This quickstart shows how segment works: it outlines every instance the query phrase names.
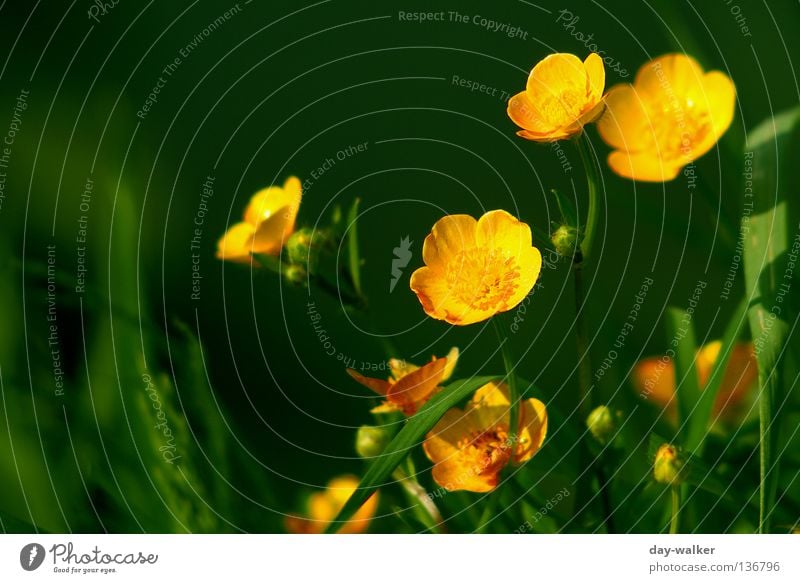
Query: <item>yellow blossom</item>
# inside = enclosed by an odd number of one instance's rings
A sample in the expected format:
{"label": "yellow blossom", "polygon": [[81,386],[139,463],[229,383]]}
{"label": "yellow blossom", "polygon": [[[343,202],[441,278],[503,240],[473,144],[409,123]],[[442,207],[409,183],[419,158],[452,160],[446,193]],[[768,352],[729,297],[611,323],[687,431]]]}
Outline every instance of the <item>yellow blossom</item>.
{"label": "yellow blossom", "polygon": [[272,186],[257,192],[251,199],[245,211],[242,222],[232,225],[218,243],[217,258],[225,260],[243,262],[249,262],[252,253],[276,256],[280,254],[283,244],[293,232],[302,194],[301,181],[296,177],[289,177],[282,187]]}
{"label": "yellow blossom", "polygon": [[425,311],[431,317],[459,325],[465,325],[485,320],[498,313],[511,310],[523,300],[532,288],[540,274],[542,259],[540,251],[532,245],[531,228],[502,209],[486,212],[479,220],[467,215],[448,215],[436,222],[423,244],[423,259],[426,264],[411,275],[410,288],[415,292]]}
{"label": "yellow blossom", "polygon": [[[359,485],[358,477],[350,475],[344,475],[331,480],[324,491],[314,493],[308,497],[307,512],[306,516],[290,516],[286,518],[285,523],[287,530],[292,533],[301,534],[317,534],[322,533],[335,517]],[[357,534],[365,531],[375,513],[378,503],[378,494],[376,491],[361,507],[337,532],[344,534]]]}
{"label": "yellow blossom", "polygon": [[603,111],[602,97],[605,84],[605,73],[603,60],[593,52],[582,62],[575,54],[557,53],[548,56],[535,65],[529,76],[525,90],[509,99],[507,110],[509,116],[516,125],[523,128],[517,135],[533,141],[548,142],[559,140],[580,133],[585,125],[595,120]]}
{"label": "yellow blossom", "polygon": [[657,451],[654,462],[653,473],[654,478],[658,483],[677,485],[683,482],[685,470],[685,461],[680,451],[676,446],[666,443],[661,445]]}
{"label": "yellow blossom", "polygon": [[598,130],[605,142],[616,150],[608,156],[608,163],[612,170],[621,176],[640,181],[662,182],[674,179],[684,166],[708,152],[730,126],[734,115],[735,87],[730,78],[720,71],[704,72],[702,68],[692,57],[682,54],[668,54],[648,62],[639,69],[634,84],[620,84],[613,87],[606,96],[606,112],[598,123]]}
{"label": "yellow blossom", "polygon": [[[748,393],[755,386],[757,378],[757,366],[752,343],[738,343],[733,346],[721,384],[715,400],[712,414],[727,420],[734,418]],[[661,408],[666,409],[669,419],[675,421],[677,414],[677,403],[675,398],[676,386],[674,363],[668,357],[651,357],[639,361],[633,369],[631,377],[634,387],[638,393]],[[709,381],[713,367],[722,347],[721,341],[714,341],[704,346],[698,351],[695,363],[699,387],[703,390]]]}
{"label": "yellow blossom", "polygon": [[479,389],[464,410],[453,408],[447,411],[427,436],[423,446],[426,455],[434,464],[432,474],[435,482],[449,491],[464,490],[475,492],[486,492],[495,488],[502,470],[510,462],[520,464],[528,460],[539,451],[547,433],[547,415],[545,406],[541,401],[532,398],[522,401],[519,410],[518,436],[509,435],[510,401],[506,384],[491,382]]}
{"label": "yellow blossom", "polygon": [[432,361],[420,367],[399,359],[389,359],[389,366],[391,374],[388,380],[366,377],[352,369],[347,369],[348,374],[361,384],[386,397],[386,402],[372,409],[372,413],[386,413],[396,411],[400,411],[409,416],[414,414],[423,405],[440,389],[440,384],[451,377],[460,353],[454,346],[445,358],[433,358]]}

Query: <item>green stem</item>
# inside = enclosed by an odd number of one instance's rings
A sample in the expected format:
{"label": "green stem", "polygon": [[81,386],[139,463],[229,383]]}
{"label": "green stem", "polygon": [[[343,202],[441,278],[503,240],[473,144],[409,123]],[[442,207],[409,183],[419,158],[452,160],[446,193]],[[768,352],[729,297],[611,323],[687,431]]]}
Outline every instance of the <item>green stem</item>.
{"label": "green stem", "polygon": [[511,356],[509,345],[510,341],[508,337],[504,337],[500,328],[499,320],[497,316],[491,318],[500,346],[506,374],[506,379],[509,389],[509,396],[510,404],[508,437],[511,442],[512,452],[516,451],[516,445],[518,440],[519,396],[514,367],[514,362]]}
{"label": "green stem", "polygon": [[770,533],[771,498],[772,480],[769,474],[772,461],[772,444],[771,427],[773,418],[772,409],[772,396],[770,382],[762,383],[762,388],[759,398],[759,424],[760,446],[760,477],[759,500],[759,525],[758,530],[759,534]]}
{"label": "green stem", "polygon": [[588,141],[584,131],[575,140],[575,142],[583,163],[587,178],[588,196],[588,211],[586,223],[580,247],[582,258],[584,261],[590,257],[593,240],[596,227],[598,211],[598,186],[600,182],[600,174]]}
{"label": "green stem", "polygon": [[429,530],[435,533],[442,533],[444,521],[441,514],[435,504],[413,475],[408,473],[401,467],[397,467],[394,471],[392,475],[400,484],[411,502],[415,504],[415,509],[420,520]]}
{"label": "green stem", "polygon": [[670,523],[670,529],[669,534],[678,534],[679,530],[680,509],[681,505],[680,486],[673,484],[671,487],[671,491],[672,511]]}

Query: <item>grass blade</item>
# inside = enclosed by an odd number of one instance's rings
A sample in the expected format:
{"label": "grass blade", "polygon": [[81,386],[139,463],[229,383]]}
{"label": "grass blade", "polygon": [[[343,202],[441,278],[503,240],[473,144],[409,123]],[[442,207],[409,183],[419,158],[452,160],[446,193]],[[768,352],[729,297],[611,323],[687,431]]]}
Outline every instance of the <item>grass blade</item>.
{"label": "grass blade", "polygon": [[759,533],[770,532],[770,521],[777,489],[778,460],[773,457],[778,419],[774,404],[781,387],[780,367],[784,349],[789,333],[789,324],[794,318],[790,302],[783,302],[794,277],[787,267],[791,229],[797,226],[797,204],[795,200],[800,182],[794,168],[800,146],[800,108],[796,107],[762,123],[749,136],[745,160],[750,160],[752,165],[752,187],[746,190],[745,217],[742,227],[745,238],[744,267],[746,291],[751,303],[748,314],[759,372],[760,460],[760,508]]}
{"label": "grass blade", "polygon": [[424,436],[446,412],[483,385],[497,378],[493,376],[483,376],[452,382],[421,408],[417,414],[410,418],[400,432],[395,436],[381,456],[370,465],[356,490],[327,529],[326,532],[334,532],[347,521],[378,488],[386,483],[391,474],[408,455],[411,449],[421,443]]}

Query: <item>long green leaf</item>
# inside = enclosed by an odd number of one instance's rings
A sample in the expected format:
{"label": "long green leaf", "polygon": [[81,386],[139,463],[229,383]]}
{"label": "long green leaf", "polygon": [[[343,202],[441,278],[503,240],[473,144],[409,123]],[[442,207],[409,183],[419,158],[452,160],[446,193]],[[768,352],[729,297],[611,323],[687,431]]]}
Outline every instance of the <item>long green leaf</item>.
{"label": "long green leaf", "polygon": [[708,431],[708,426],[716,397],[722,383],[732,349],[737,341],[743,326],[747,303],[746,298],[742,298],[731,318],[722,338],[720,352],[713,365],[709,380],[706,386],[699,395],[693,412],[688,422],[688,430],[685,449],[698,455],[703,455],[704,441]]}
{"label": "long green leaf", "polygon": [[389,444],[383,454],[370,465],[356,490],[327,529],[328,533],[337,531],[363,504],[379,487],[386,484],[387,479],[414,447],[421,443],[424,436],[449,409],[455,406],[466,397],[485,384],[497,378],[493,376],[482,376],[453,382],[436,395],[408,420],[403,428]]}
{"label": "long green leaf", "polygon": [[790,240],[797,231],[797,200],[799,182],[796,170],[796,162],[800,153],[800,106],[761,123],[749,136],[745,161],[752,165],[752,184],[747,184],[749,176],[745,175],[745,219],[742,228],[745,237],[744,264],[746,292],[752,303],[748,315],[759,371],[760,461],[760,509],[759,532],[769,532],[777,486],[778,460],[774,458],[776,427],[779,420],[774,404],[781,391],[781,360],[789,332],[789,323],[794,320],[787,290],[795,279],[787,267]]}
{"label": "long green leaf", "polygon": [[347,218],[348,238],[347,244],[348,246],[348,265],[353,287],[358,296],[362,295],[360,268],[361,268],[361,261],[358,240],[357,221],[358,223],[358,211],[360,203],[360,199],[356,198],[353,202],[349,210]]}
{"label": "long green leaf", "polygon": [[668,308],[667,315],[668,348],[673,356],[675,367],[676,391],[679,416],[678,420],[679,436],[686,436],[688,424],[700,396],[697,372],[695,368],[695,361],[697,350],[692,314],[679,308]]}

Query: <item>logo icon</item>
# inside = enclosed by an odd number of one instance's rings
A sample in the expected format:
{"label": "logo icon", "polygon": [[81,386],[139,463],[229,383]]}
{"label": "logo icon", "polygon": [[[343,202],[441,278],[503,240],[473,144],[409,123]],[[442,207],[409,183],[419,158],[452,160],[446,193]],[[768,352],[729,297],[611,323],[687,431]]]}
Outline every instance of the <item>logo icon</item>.
{"label": "logo icon", "polygon": [[395,287],[403,273],[402,269],[406,267],[410,261],[412,256],[410,249],[412,242],[410,241],[410,237],[406,236],[400,240],[399,246],[393,249],[394,258],[392,260],[391,278],[389,288],[389,292],[392,293]]}
{"label": "logo icon", "polygon": [[33,571],[40,567],[44,560],[46,553],[44,547],[37,543],[30,543],[23,547],[20,553],[20,563],[23,569],[27,571]]}

